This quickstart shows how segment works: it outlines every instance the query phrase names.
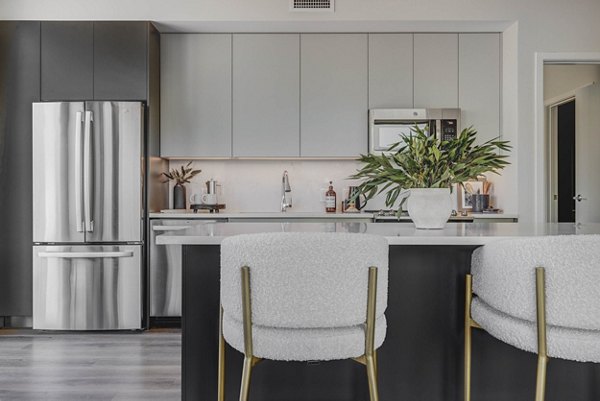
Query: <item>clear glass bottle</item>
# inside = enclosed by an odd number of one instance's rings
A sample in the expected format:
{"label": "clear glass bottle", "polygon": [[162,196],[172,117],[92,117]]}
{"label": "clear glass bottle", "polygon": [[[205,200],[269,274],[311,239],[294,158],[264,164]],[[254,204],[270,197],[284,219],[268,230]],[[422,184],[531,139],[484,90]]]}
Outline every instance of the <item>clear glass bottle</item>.
{"label": "clear glass bottle", "polygon": [[333,188],[332,181],[330,181],[329,184],[329,188],[325,195],[325,200],[326,212],[329,213],[335,213],[337,208],[336,192],[335,192]]}

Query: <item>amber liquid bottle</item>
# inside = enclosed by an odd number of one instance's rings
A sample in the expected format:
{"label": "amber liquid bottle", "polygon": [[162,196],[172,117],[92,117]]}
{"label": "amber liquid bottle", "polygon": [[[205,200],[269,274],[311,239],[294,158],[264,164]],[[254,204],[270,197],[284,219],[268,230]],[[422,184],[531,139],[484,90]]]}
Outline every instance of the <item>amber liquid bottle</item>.
{"label": "amber liquid bottle", "polygon": [[326,212],[329,213],[335,213],[336,211],[336,204],[337,206],[336,197],[336,193],[333,189],[332,181],[330,181],[329,184],[329,188],[325,195]]}

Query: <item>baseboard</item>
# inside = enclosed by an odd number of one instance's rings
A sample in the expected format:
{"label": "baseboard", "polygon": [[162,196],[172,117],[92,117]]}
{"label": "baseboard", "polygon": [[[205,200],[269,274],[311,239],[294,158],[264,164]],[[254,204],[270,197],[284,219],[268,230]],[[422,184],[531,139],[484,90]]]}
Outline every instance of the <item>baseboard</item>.
{"label": "baseboard", "polygon": [[150,317],[150,328],[181,328],[181,317]]}
{"label": "baseboard", "polygon": [[0,316],[0,328],[32,328],[33,324],[32,323],[32,316]]}

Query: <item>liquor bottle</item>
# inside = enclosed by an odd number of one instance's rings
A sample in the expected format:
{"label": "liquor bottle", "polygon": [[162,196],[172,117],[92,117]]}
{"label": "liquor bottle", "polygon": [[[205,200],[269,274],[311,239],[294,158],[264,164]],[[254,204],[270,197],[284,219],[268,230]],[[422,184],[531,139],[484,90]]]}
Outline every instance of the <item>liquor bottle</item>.
{"label": "liquor bottle", "polygon": [[329,184],[329,188],[325,195],[326,212],[329,213],[335,213],[337,204],[336,199],[336,193],[333,189],[332,181],[330,181]]}

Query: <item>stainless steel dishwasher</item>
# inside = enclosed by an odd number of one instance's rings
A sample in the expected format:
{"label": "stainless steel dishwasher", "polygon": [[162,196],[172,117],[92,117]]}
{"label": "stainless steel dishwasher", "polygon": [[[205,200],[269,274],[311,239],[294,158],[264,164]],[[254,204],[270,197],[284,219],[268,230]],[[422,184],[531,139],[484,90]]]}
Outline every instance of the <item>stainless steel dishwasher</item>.
{"label": "stainless steel dishwasher", "polygon": [[182,245],[156,245],[156,236],[169,232],[182,231],[195,225],[228,221],[224,219],[213,219],[209,220],[191,219],[159,219],[151,220],[150,227],[150,318],[181,317],[182,293]]}

